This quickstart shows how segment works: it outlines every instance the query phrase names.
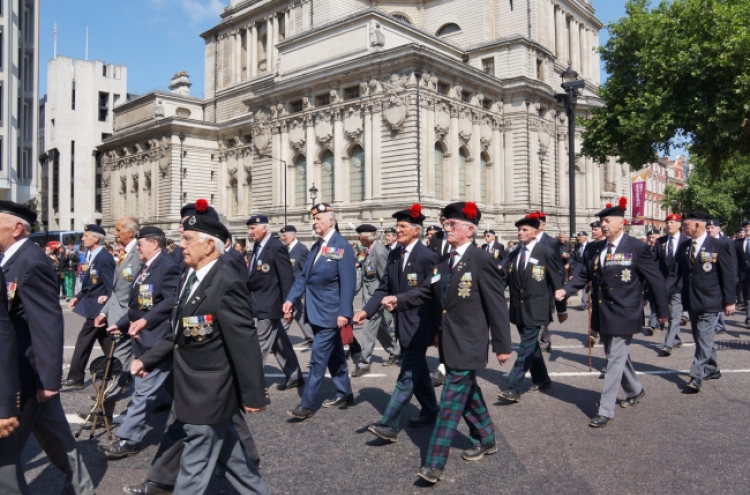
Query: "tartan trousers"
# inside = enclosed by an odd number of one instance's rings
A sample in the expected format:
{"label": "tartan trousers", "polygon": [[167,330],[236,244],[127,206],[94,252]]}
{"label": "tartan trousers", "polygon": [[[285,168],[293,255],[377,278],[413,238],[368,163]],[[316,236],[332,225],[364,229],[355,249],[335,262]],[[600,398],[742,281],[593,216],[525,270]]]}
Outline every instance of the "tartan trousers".
{"label": "tartan trousers", "polygon": [[401,367],[395,388],[380,423],[398,430],[407,407],[411,400],[415,395],[421,407],[420,416],[437,416],[439,409],[433,385],[429,375],[429,369],[426,359],[426,349],[412,349],[408,348],[403,350]]}
{"label": "tartan trousers", "polygon": [[540,331],[540,327],[518,326],[518,330],[521,337],[521,341],[516,360],[512,369],[509,374],[508,385],[516,390],[519,384],[523,381],[526,371],[531,369],[532,384],[539,384],[549,379],[549,377],[540,346],[538,340],[538,336]]}
{"label": "tartan trousers", "polygon": [[475,370],[462,371],[448,368],[441,398],[439,415],[432,434],[425,462],[426,467],[433,469],[443,469],[447,462],[452,438],[457,428],[458,422],[462,414],[469,428],[473,446],[488,446],[495,443],[495,428],[477,382]]}

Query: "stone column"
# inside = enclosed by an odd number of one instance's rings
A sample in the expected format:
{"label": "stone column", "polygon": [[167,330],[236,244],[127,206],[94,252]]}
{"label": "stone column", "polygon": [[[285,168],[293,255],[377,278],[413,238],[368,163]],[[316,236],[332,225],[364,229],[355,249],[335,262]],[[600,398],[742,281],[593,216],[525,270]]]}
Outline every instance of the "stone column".
{"label": "stone column", "polygon": [[224,83],[224,55],[226,48],[226,36],[220,36],[218,40],[217,55],[218,59],[216,64],[217,76],[217,91],[225,86]]}
{"label": "stone column", "polygon": [[591,158],[594,176],[594,203],[593,207],[596,208],[600,205],[601,201],[601,194],[603,189],[602,185],[601,168],[601,164],[592,162],[594,161]]}
{"label": "stone column", "polygon": [[309,7],[310,5],[309,0],[302,0],[302,29],[307,31],[310,27],[310,14]]}
{"label": "stone column", "polygon": [[586,208],[594,208],[595,203],[594,200],[594,175],[592,163],[591,159],[587,157],[581,157],[582,162],[584,166],[585,173],[586,203]]}
{"label": "stone column", "polygon": [[311,115],[307,115],[305,118],[306,132],[306,144],[307,182],[307,191],[312,187],[313,183],[317,183],[316,188],[321,191],[322,185],[319,178],[318,178],[320,163],[317,158],[316,150],[317,150],[314,122]]}
{"label": "stone column", "polygon": [[423,138],[426,150],[426,155],[425,166],[423,170],[423,183],[426,184],[426,192],[425,197],[436,198],[435,181],[435,167],[436,169],[435,156],[435,101],[431,99],[427,100],[426,123],[426,128],[423,134]]}
{"label": "stone column", "polygon": [[271,44],[272,64],[270,68],[270,72],[274,73],[278,57],[278,53],[276,47],[279,40],[279,21],[278,14],[274,13],[272,17],[273,35]]}
{"label": "stone column", "polygon": [[257,77],[257,67],[258,63],[257,59],[258,43],[258,27],[256,23],[253,23],[250,27],[250,37],[251,41],[250,43],[251,49],[249,55],[249,62],[250,68],[249,73],[251,78]]}
{"label": "stone column", "polygon": [[[282,122],[280,129],[280,159],[285,162],[279,164],[282,174],[281,178],[284,182],[283,191],[286,190],[286,202],[287,208],[294,203],[294,172],[292,158],[292,153],[290,153],[290,142],[287,122]],[[282,204],[284,204],[284,197],[282,197]]]}
{"label": "stone column", "polygon": [[285,11],[285,37],[289,37],[293,34],[294,30],[294,19],[293,6],[288,6]]}
{"label": "stone column", "polygon": [[236,48],[235,44],[234,33],[227,33],[226,44],[228,52],[228,71],[227,76],[228,86],[232,86],[234,82],[235,66],[235,54]]}
{"label": "stone column", "polygon": [[373,184],[373,198],[380,198],[382,194],[381,189],[381,184],[382,180],[381,173],[381,132],[383,124],[382,117],[382,107],[380,101],[376,100],[372,107],[372,140],[371,138],[373,158],[372,156]]}
{"label": "stone column", "polygon": [[450,148],[450,164],[446,171],[444,167],[444,179],[448,178],[449,190],[447,198],[451,202],[459,200],[459,181],[458,177],[459,165],[459,151],[460,147],[459,138],[459,114],[456,106],[452,105],[450,109],[450,140],[449,144]]}
{"label": "stone column", "polygon": [[369,103],[362,105],[364,122],[362,139],[364,148],[365,160],[365,199],[370,200],[373,196],[373,185],[376,179],[374,175],[373,158],[373,141],[372,137],[373,129],[373,120],[372,105]]}
{"label": "stone column", "polygon": [[280,139],[279,128],[277,124],[271,124],[271,137],[272,149],[270,154],[272,158],[270,166],[272,173],[271,172],[272,188],[272,208],[278,208],[282,205],[283,183],[282,167],[279,160],[280,158]]}
{"label": "stone column", "polygon": [[[504,148],[504,178],[505,204],[509,206],[515,202],[514,187],[514,169],[513,150],[514,128],[512,119],[508,118],[504,120],[503,132]],[[512,109],[512,104],[508,104],[506,110]]]}
{"label": "stone column", "polygon": [[571,19],[570,33],[571,39],[571,56],[570,56],[572,68],[580,73],[580,47],[579,24],[575,19]]}
{"label": "stone column", "polygon": [[235,34],[236,57],[235,58],[235,83],[238,83],[242,81],[242,54],[241,49],[242,39],[240,30],[237,30]]}
{"label": "stone column", "polygon": [[488,192],[488,202],[493,205],[499,206],[505,201],[505,197],[503,184],[504,174],[504,152],[502,140],[502,124],[498,121],[493,122],[492,147],[492,182],[492,186]]}
{"label": "stone column", "polygon": [[333,111],[334,125],[333,147],[334,161],[334,203],[342,203],[348,195],[345,190],[346,186],[344,165],[345,143],[342,114],[338,109]]}
{"label": "stone column", "polygon": [[564,129],[566,118],[564,114],[556,121],[557,136],[555,136],[557,147],[557,159],[559,183],[558,185],[560,193],[560,204],[563,208],[567,208],[569,205],[569,198],[568,191],[569,187],[568,170],[568,156],[565,150],[565,145],[567,138]]}
{"label": "stone column", "polygon": [[564,39],[565,27],[565,17],[560,7],[556,7],[555,10],[556,34],[556,57],[558,62],[562,65],[567,65],[565,59]]}
{"label": "stone column", "polygon": [[551,52],[555,57],[557,55],[556,46],[556,8],[553,0],[548,0],[547,4],[548,8],[548,18],[547,27],[549,34],[548,43],[548,47]]}
{"label": "stone column", "polygon": [[245,28],[246,32],[246,78],[248,81],[251,77],[252,71],[252,55],[254,46],[253,43],[252,32],[253,28],[252,25],[249,25]]}
{"label": "stone column", "polygon": [[481,202],[481,173],[480,168],[481,156],[481,121],[478,114],[472,114],[472,135],[471,139],[472,157],[472,161],[469,178],[471,181],[471,187],[467,194],[467,201]]}
{"label": "stone column", "polygon": [[273,16],[269,16],[266,20],[267,27],[266,28],[266,68],[267,72],[272,72],[273,56],[273,48],[274,44],[272,40],[273,40],[273,34],[274,30],[273,25]]}

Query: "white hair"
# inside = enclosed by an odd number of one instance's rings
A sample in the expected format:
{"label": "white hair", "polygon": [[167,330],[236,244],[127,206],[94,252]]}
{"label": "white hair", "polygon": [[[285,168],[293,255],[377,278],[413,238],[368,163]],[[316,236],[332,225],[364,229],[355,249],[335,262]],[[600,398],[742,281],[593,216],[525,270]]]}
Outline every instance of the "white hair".
{"label": "white hair", "polygon": [[127,216],[122,218],[125,230],[132,231],[135,236],[140,227],[138,220],[134,217],[130,216]]}
{"label": "white hair", "polygon": [[360,236],[368,240],[374,240],[377,238],[376,237],[375,233],[371,232],[362,232],[361,234],[360,232]]}
{"label": "white hair", "polygon": [[214,245],[215,251],[220,254],[224,254],[225,250],[225,244],[218,238],[210,235],[206,233],[200,232],[197,237],[203,242],[204,242],[210,239],[214,241]]}
{"label": "white hair", "polygon": [[105,240],[105,235],[100,234],[100,233],[88,231],[90,232],[88,233],[98,239],[97,240],[99,245],[103,245]]}
{"label": "white hair", "polygon": [[25,233],[29,234],[31,231],[31,226],[29,222],[23,219],[20,219],[19,217],[19,221],[22,225],[25,232]]}

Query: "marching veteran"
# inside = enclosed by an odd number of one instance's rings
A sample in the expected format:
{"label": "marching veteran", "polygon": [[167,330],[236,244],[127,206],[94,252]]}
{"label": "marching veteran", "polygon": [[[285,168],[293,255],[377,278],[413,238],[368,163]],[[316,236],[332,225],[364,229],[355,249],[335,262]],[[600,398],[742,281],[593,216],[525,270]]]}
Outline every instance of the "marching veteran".
{"label": "marching veteran", "polygon": [[469,461],[481,460],[484,455],[496,453],[495,428],[477,382],[476,371],[486,367],[490,332],[493,352],[501,366],[511,357],[510,327],[503,280],[497,267],[497,262],[492,255],[472,243],[482,214],[473,202],[457,202],[446,206],[443,211],[446,237],[451,249],[449,255],[443,256],[430,277],[421,285],[405,293],[385,297],[381,303],[390,311],[405,312],[431,302],[437,303],[442,310],[439,331],[439,349],[447,370],[438,416],[432,435],[424,464],[416,474],[428,482],[435,483],[443,478],[452,438],[462,415],[468,424],[473,447],[464,451],[461,457]]}
{"label": "marching veteran", "polygon": [[[408,419],[409,426],[416,427],[434,424],[439,410],[426,359],[427,348],[436,341],[439,316],[436,303],[431,303],[394,315],[396,336],[403,349],[401,367],[397,382],[387,408],[380,421],[368,427],[369,431],[378,437],[394,442],[397,438],[402,419],[413,395],[422,407],[419,416]],[[421,205],[415,204],[408,209],[398,211],[392,215],[397,221],[396,231],[399,247],[391,251],[380,284],[360,312],[355,315],[354,321],[357,325],[381,311],[381,301],[385,296],[400,294],[419,286],[431,276],[438,257],[432,250],[419,241],[425,216],[421,212]]]}
{"label": "marching veteran", "polygon": [[608,204],[606,208],[597,213],[605,239],[592,245],[593,256],[585,259],[585,266],[575,271],[571,280],[555,293],[556,300],[560,301],[584,288],[588,282],[592,282],[592,329],[600,333],[607,358],[607,368],[597,415],[588,423],[592,427],[605,427],[613,420],[617,394],[621,385],[628,397],[620,403],[623,408],[635,407],[645,394],[645,390],[638,379],[629,356],[629,350],[633,335],[641,333],[643,324],[644,283],[648,281],[654,293],[659,324],[667,321],[668,311],[665,281],[660,272],[655,254],[645,243],[630,236],[624,232],[624,217],[627,201],[623,196],[615,206]]}

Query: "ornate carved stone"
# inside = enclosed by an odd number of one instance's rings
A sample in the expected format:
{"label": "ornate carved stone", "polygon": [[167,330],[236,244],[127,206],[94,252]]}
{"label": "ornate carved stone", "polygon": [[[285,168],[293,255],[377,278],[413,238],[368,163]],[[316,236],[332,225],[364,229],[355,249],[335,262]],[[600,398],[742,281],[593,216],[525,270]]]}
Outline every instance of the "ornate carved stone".
{"label": "ornate carved stone", "polygon": [[262,110],[258,110],[253,116],[253,127],[252,125],[253,145],[259,154],[263,154],[271,143],[269,124],[270,117]]}
{"label": "ornate carved stone", "polygon": [[460,100],[462,98],[463,88],[461,85],[455,85],[453,89],[453,97]]}
{"label": "ornate carved stone", "polygon": [[309,98],[308,97],[304,97],[302,98],[303,108],[305,110],[310,110],[314,108],[314,107],[311,103]]}
{"label": "ornate carved stone", "polygon": [[376,47],[383,47],[385,43],[385,38],[384,34],[381,29],[380,23],[375,22],[374,26],[371,25],[369,32],[369,41],[371,46]]}
{"label": "ornate carved stone", "polygon": [[459,141],[463,146],[467,146],[471,140],[471,138],[472,134],[460,130],[459,135]]}
{"label": "ornate carved stone", "polygon": [[480,138],[480,146],[482,151],[487,151],[489,148],[491,144],[491,139],[485,137],[481,137],[483,138]]}
{"label": "ornate carved stone", "polygon": [[288,114],[283,104],[279,103],[276,108],[277,110],[278,116],[281,117],[288,115]]}
{"label": "ornate carved stone", "polygon": [[145,170],[144,173],[144,186],[143,190],[146,191],[150,191],[152,186],[152,174],[151,170]]}
{"label": "ornate carved stone", "polygon": [[127,176],[125,175],[121,175],[120,177],[121,185],[120,190],[120,194],[124,195],[127,191]]}
{"label": "ornate carved stone", "polygon": [[156,119],[160,119],[165,118],[165,109],[163,104],[161,100],[157,100],[155,103],[154,112],[154,116]]}
{"label": "ornate carved stone", "polygon": [[405,89],[408,82],[408,76],[402,76],[395,73],[390,76],[389,80],[383,83],[383,87],[386,92],[391,91],[396,92],[401,91]]}
{"label": "ornate carved stone", "polygon": [[341,102],[337,90],[333,89],[329,92],[330,98],[330,104],[336,104]]}
{"label": "ornate carved stone", "polygon": [[355,110],[354,107],[350,107],[345,111],[344,124],[344,130],[346,137],[353,141],[358,141],[362,134],[362,121],[359,110]]}
{"label": "ornate carved stone", "polygon": [[293,148],[298,151],[303,151],[305,147],[306,141],[306,132],[305,128],[303,124],[300,120],[294,120],[290,127],[289,136],[290,142]]}
{"label": "ornate carved stone", "polygon": [[315,119],[315,132],[317,141],[324,146],[332,140],[332,126],[330,121],[331,117],[331,113],[328,111],[323,111],[318,113]]}
{"label": "ornate carved stone", "polygon": [[383,116],[386,122],[394,132],[399,132],[403,129],[403,125],[406,119],[407,113],[407,107],[402,98],[398,96],[395,90],[391,89],[387,91],[383,101]]}
{"label": "ornate carved stone", "polygon": [[373,78],[369,83],[370,90],[370,94],[381,94],[383,91],[383,87],[381,83],[377,80]]}
{"label": "ornate carved stone", "polygon": [[228,183],[231,183],[232,180],[236,178],[238,169],[237,167],[232,167],[227,169],[228,177]]}
{"label": "ornate carved stone", "polygon": [[366,81],[364,81],[360,83],[360,96],[367,96],[368,94],[369,85],[368,84]]}
{"label": "ornate carved stone", "polygon": [[137,173],[133,173],[132,175],[133,187],[131,191],[132,192],[136,193],[138,192],[139,178],[139,174]]}

